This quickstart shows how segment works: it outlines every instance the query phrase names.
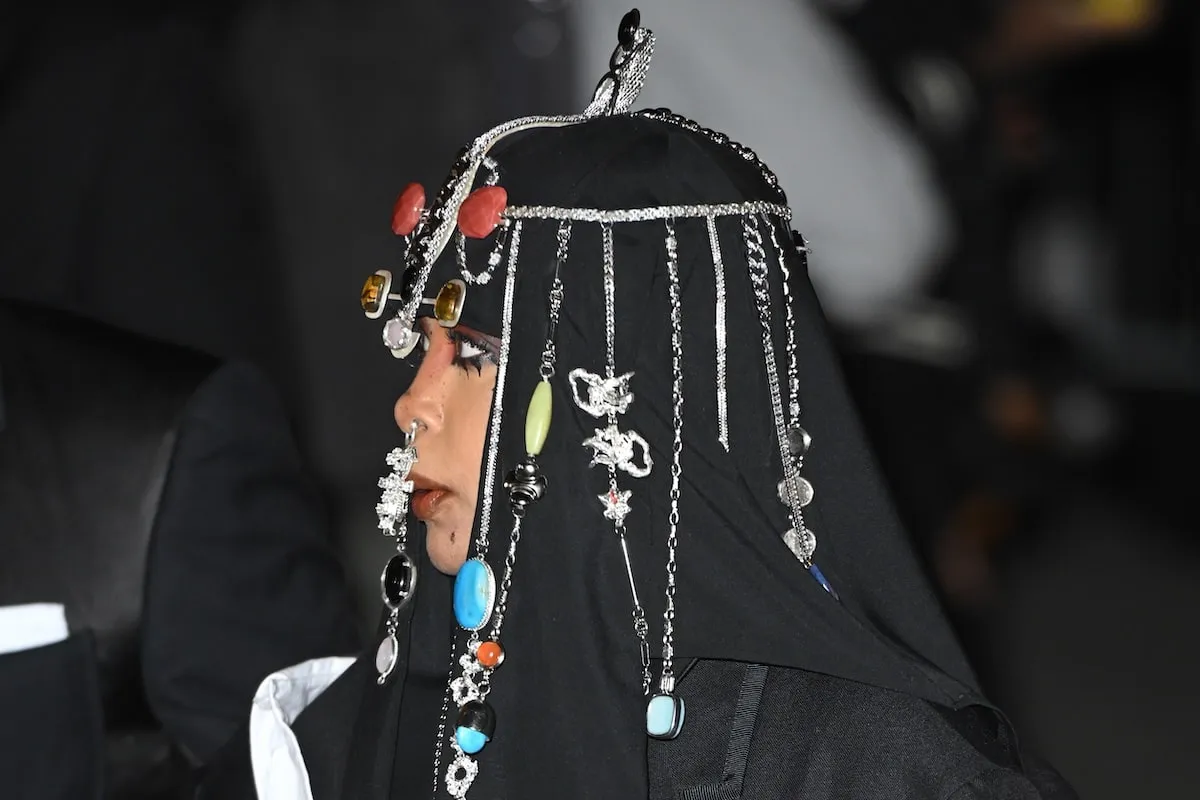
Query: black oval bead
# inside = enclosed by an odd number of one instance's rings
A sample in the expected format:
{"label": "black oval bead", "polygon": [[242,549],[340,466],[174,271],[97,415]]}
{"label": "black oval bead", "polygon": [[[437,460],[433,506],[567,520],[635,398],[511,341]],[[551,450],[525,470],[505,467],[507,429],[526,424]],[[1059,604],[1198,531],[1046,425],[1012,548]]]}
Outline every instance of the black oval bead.
{"label": "black oval bead", "polygon": [[474,700],[463,705],[460,709],[455,726],[478,731],[484,734],[490,740],[494,734],[496,721],[494,711],[490,705],[484,701]]}
{"label": "black oval bead", "polygon": [[392,609],[397,609],[404,605],[412,595],[415,588],[417,572],[415,564],[406,552],[400,552],[393,556],[388,562],[381,577],[381,584],[383,601]]}

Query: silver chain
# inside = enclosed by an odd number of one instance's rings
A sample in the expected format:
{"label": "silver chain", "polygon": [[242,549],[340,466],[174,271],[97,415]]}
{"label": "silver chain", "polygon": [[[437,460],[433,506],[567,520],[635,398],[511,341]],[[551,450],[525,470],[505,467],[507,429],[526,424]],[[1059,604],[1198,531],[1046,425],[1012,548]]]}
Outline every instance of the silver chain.
{"label": "silver chain", "polygon": [[[437,797],[440,780],[440,768],[442,752],[442,736],[447,724],[451,692],[448,684],[444,691],[438,724],[435,735],[435,750],[433,764],[433,798]],[[457,637],[452,629],[450,651],[450,672],[453,673],[456,661],[457,647]]]}
{"label": "silver chain", "polygon": [[[799,497],[799,475],[790,454],[776,357],[771,331],[770,290],[766,258],[761,236],[754,217],[745,217],[743,221],[743,237],[747,251],[749,272],[761,328],[765,366],[783,471],[789,500]],[[788,501],[788,511],[793,530],[799,535],[805,531],[802,509],[798,503]],[[806,568],[812,567],[810,560],[804,564]]]}
{"label": "silver chain", "polygon": [[791,274],[786,262],[784,251],[780,248],[774,224],[767,215],[762,215],[762,220],[769,232],[772,247],[777,255],[779,267],[782,275],[785,310],[787,373],[789,394],[788,417],[790,423],[795,424],[800,416],[799,385],[793,302],[791,294]]}
{"label": "silver chain", "polygon": [[556,349],[556,335],[561,306],[564,296],[564,292],[561,277],[561,269],[567,258],[571,229],[571,222],[563,219],[560,223],[557,233],[557,247],[555,273],[550,295],[548,332],[539,370],[542,380],[548,380],[555,375]]}
{"label": "silver chain", "polygon": [[[632,615],[634,631],[638,641],[644,695],[649,693],[652,680],[647,621],[637,588],[635,575],[628,548],[624,517],[614,519],[614,530],[618,537],[630,587],[633,608]],[[615,354],[615,275],[613,233],[611,224],[602,224],[603,268],[605,299],[606,376],[610,381],[616,375]],[[608,468],[610,496],[616,496],[619,491],[615,466],[610,464]],[[616,410],[610,410],[607,416],[608,425],[615,427],[617,420]]]}
{"label": "silver chain", "polygon": [[786,196],[775,174],[757,155],[753,150],[731,139],[725,134],[702,126],[689,118],[676,114],[665,108],[643,110],[635,113],[639,116],[674,125],[704,137],[715,144],[728,149],[758,169],[765,183],[776,193],[779,204],[786,207],[787,203]]}
{"label": "silver chain", "polygon": [[494,485],[500,438],[502,407],[509,355],[513,297],[515,284],[516,266],[521,240],[522,223],[518,222],[513,225],[502,315],[502,337],[491,418],[487,458],[485,470],[479,533],[476,543],[476,550],[480,557],[485,557],[490,545],[490,515],[493,502]]}
{"label": "silver chain", "polygon": [[666,601],[663,631],[663,664],[660,688],[663,693],[670,694],[674,689],[673,662],[674,654],[673,643],[676,583],[681,466],[682,436],[682,325],[676,236],[673,221],[668,220],[666,244],[671,310],[670,317],[672,332],[672,411],[673,434],[668,545]]}
{"label": "silver chain", "polygon": [[706,222],[714,268],[715,292],[716,296],[715,315],[716,367],[718,428],[718,440],[728,453],[729,447],[727,376],[726,292],[724,267],[715,217],[707,217]]}
{"label": "silver chain", "polygon": [[502,579],[498,590],[491,628],[490,638],[498,641],[500,637],[507,607],[508,597],[512,582],[517,550],[520,539],[522,517],[514,516],[513,526]]}

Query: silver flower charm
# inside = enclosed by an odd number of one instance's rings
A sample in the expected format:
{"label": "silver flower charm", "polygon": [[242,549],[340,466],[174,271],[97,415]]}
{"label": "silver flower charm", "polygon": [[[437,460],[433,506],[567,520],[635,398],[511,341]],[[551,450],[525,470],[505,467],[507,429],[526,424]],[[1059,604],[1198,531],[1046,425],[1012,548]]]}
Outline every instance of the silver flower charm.
{"label": "silver flower charm", "polygon": [[619,525],[623,524],[624,518],[630,513],[631,509],[628,502],[631,496],[631,490],[612,490],[598,496],[605,508],[604,513],[605,518],[612,520]]}

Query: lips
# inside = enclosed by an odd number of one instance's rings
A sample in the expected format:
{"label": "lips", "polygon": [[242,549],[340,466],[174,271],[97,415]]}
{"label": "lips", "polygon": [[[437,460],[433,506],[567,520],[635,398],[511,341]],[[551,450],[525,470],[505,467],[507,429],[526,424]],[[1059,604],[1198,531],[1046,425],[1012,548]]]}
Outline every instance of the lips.
{"label": "lips", "polygon": [[423,521],[428,521],[435,515],[442,499],[449,493],[444,490],[419,490],[414,490],[411,502],[411,506],[416,517]]}
{"label": "lips", "polygon": [[410,475],[414,488],[410,503],[412,509],[415,516],[422,521],[427,521],[434,517],[444,498],[450,493],[447,488],[418,475]]}

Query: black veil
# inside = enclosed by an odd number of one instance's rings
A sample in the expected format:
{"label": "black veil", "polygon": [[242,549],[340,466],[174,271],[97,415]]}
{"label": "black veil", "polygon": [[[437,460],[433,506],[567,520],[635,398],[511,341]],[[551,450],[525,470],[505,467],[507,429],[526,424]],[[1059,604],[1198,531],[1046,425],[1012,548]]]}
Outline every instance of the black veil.
{"label": "black veil", "polygon": [[[676,673],[694,658],[743,661],[815,671],[911,695],[951,708],[986,703],[893,511],[844,386],[804,264],[786,224],[759,219],[769,259],[776,355],[784,353],[782,276],[766,225],[771,224],[789,270],[798,354],[802,423],[814,439],[804,472],[817,489],[805,517],[819,538],[815,559],[840,595],[840,603],[825,591],[780,540],[789,518],[775,491],[782,473],[740,218],[717,219],[727,295],[729,452],[717,441],[714,268],[704,219],[677,220],[683,339],[683,441],[675,631]],[[469,798],[645,797],[647,793],[645,707],[628,581],[617,538],[596,497],[609,486],[603,467],[588,468],[591,451],[581,443],[603,424],[576,407],[565,379],[572,368],[604,371],[605,314],[600,224],[576,222],[561,275],[565,293],[556,338],[558,373],[553,380],[554,421],[539,462],[549,484],[545,496],[526,512],[502,641],[507,659],[492,675],[490,700],[498,719],[494,738],[478,756],[480,768]],[[753,162],[699,132],[634,113],[512,136],[492,151],[510,205],[613,209],[780,200]],[[656,657],[661,649],[672,423],[671,348],[664,221],[614,224],[616,371],[633,371],[634,401],[620,421],[646,438],[656,464],[648,478],[622,478],[633,510],[626,521],[631,557]],[[378,687],[367,656],[341,681],[362,684],[350,736],[329,736],[348,758],[333,778],[346,797],[429,797],[438,710],[451,671],[449,586],[425,563],[416,601],[401,618],[401,640],[410,643],[388,685]],[[496,483],[524,453],[524,413],[539,375],[555,266],[557,220],[524,220],[521,228]],[[469,286],[461,322],[482,332],[500,334],[508,253],[488,286]],[[506,495],[498,489],[492,514],[490,564],[501,574],[510,520]],[[427,296],[459,273],[451,246],[436,263],[424,289]],[[440,770],[451,758],[443,731]],[[686,676],[676,690],[687,701]]]}

